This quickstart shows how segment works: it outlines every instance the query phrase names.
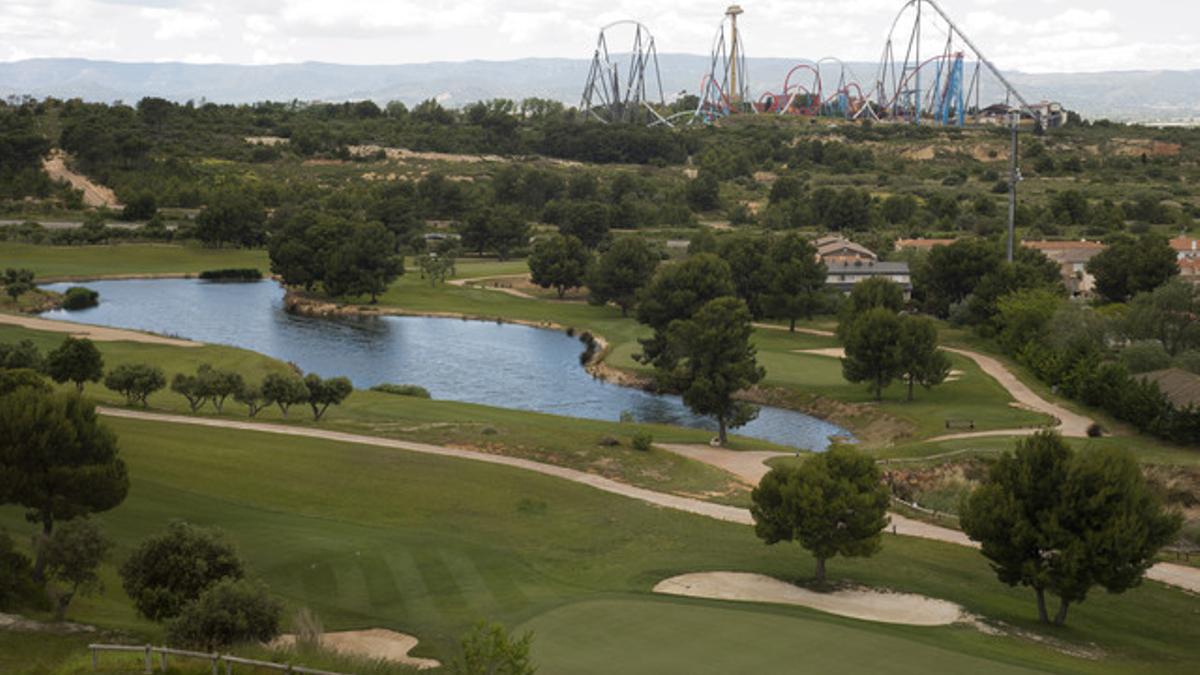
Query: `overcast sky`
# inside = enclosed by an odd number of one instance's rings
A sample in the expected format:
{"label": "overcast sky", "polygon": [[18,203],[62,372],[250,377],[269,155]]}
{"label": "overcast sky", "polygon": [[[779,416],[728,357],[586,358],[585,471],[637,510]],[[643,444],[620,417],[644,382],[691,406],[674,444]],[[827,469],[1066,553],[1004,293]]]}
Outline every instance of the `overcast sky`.
{"label": "overcast sky", "polygon": [[[650,26],[660,52],[707,53],[727,2],[697,0],[473,0],[462,2],[387,0],[0,0],[0,61],[40,57],[73,57],[125,61],[181,61],[199,63],[270,63],[316,61],[357,64],[389,64],[449,60],[561,57],[590,58],[600,25],[632,17]],[[1200,68],[1200,0],[941,0],[943,6],[983,52],[1003,69],[1037,72]],[[877,61],[901,0],[743,0],[742,27],[748,55],[805,58],[836,56],[844,60]]]}

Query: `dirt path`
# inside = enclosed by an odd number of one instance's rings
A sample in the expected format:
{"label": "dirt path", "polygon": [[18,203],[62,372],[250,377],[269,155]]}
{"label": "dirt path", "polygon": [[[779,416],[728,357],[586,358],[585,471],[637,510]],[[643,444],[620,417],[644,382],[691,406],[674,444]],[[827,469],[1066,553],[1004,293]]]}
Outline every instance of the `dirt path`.
{"label": "dirt path", "polygon": [[726,600],[797,605],[851,618],[888,623],[923,626],[949,625],[967,619],[966,612],[957,604],[916,594],[887,592],[866,588],[840,590],[824,593],[816,592],[760,574],[733,572],[704,572],[679,575],[659,582],[653,589],[655,593]]}
{"label": "dirt path", "polygon": [[[132,410],[100,407],[98,412],[111,417],[278,434],[397,449],[426,454],[484,462],[526,470],[566,480],[653,505],[738,524],[753,525],[753,520],[748,510],[639,488],[585,472],[524,459],[433,445],[305,427],[155,413]],[[891,514],[892,533],[966,546],[979,547],[961,532]],[[1147,572],[1146,577],[1200,594],[1200,569],[1160,562]],[[735,474],[747,480],[750,474]]]}
{"label": "dirt path", "polygon": [[[497,279],[503,279],[514,278],[518,275],[502,275],[497,276],[454,279],[448,280],[447,284],[458,287],[467,287],[470,285]],[[525,299],[538,299],[531,295],[518,289],[505,287],[481,285],[473,287],[486,290],[499,292]]]}
{"label": "dirt path", "polygon": [[92,207],[100,207],[119,208],[120,206],[115,194],[110,188],[95,183],[86,177],[69,169],[66,164],[67,154],[60,149],[54,149],[48,158],[43,159],[43,168],[52,180],[69,183],[72,188],[83,191],[83,200],[86,205]]}
{"label": "dirt path", "polygon": [[200,347],[202,343],[129,330],[113,328],[55,320],[43,319],[38,317],[0,313],[0,324],[14,325],[33,330],[71,334],[75,337],[85,337],[95,341],[107,342],[124,341],[182,347]]}

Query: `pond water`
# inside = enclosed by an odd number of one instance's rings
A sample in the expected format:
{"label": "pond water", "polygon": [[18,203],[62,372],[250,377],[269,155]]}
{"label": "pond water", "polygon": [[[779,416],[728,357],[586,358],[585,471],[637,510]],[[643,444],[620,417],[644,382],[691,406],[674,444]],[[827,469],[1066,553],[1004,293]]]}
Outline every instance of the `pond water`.
{"label": "pond water", "polygon": [[[580,366],[581,342],[560,332],[510,324],[442,318],[410,317],[319,318],[294,315],[283,310],[284,291],[274,280],[249,283],[213,283],[187,279],[92,281],[86,285],[100,293],[100,306],[86,310],[46,312],[43,317],[153,332],[248,349],[284,360],[326,377],[345,375],[360,389],[383,383],[417,384],[428,389],[435,398],[577,417],[617,421],[627,411],[635,420],[716,429],[714,421],[693,415],[676,396],[657,395],[595,379]],[[734,432],[803,449],[825,450],[830,435],[850,436],[846,429],[795,411],[764,407],[756,420]],[[60,293],[74,283],[45,286]]]}

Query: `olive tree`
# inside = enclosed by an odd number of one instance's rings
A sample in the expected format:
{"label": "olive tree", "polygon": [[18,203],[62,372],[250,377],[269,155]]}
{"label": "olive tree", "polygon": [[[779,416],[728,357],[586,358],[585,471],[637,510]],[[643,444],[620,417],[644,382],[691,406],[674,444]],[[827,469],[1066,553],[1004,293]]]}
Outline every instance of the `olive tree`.
{"label": "olive tree", "polygon": [[158,367],[145,364],[123,364],[110,371],[104,380],[104,386],[125,396],[129,406],[139,402],[144,407],[148,406],[147,398],[151,394],[162,389],[166,386],[166,380],[163,371]]}
{"label": "olive tree", "polygon": [[271,373],[264,378],[261,388],[263,397],[268,405],[274,404],[278,406],[283,417],[287,419],[289,406],[308,401],[309,391],[303,380],[296,376]]}
{"label": "olive tree", "polygon": [[308,393],[307,400],[312,410],[314,421],[319,421],[331,405],[340,405],[353,391],[353,386],[348,378],[342,377],[323,379],[318,374],[310,373],[304,379],[303,383]]}
{"label": "olive tree", "polygon": [[871,457],[846,446],[836,446],[825,452],[812,455],[800,465],[783,465],[773,468],[753,491],[751,511],[757,536],[769,545],[784,541],[796,541],[816,558],[816,580],[822,584],[826,578],[826,561],[838,555],[849,557],[868,557],[880,551],[883,530],[888,522],[886,512],[890,499],[887,488],[882,484],[879,470]]}
{"label": "olive tree", "polygon": [[1034,588],[1040,621],[1050,623],[1045,594],[1058,595],[1061,604],[1052,622],[1062,626],[1071,605],[1083,602],[1093,586],[1099,585],[1111,593],[1120,593],[1139,584],[1161,547],[1173,541],[1181,525],[1180,515],[1166,512],[1158,496],[1150,489],[1132,453],[1114,448],[1099,448],[1077,453],[1056,433],[1045,431],[1018,442],[1015,451],[1000,455],[983,483],[964,502],[960,520],[964,533],[981,544],[981,549],[1002,583]]}

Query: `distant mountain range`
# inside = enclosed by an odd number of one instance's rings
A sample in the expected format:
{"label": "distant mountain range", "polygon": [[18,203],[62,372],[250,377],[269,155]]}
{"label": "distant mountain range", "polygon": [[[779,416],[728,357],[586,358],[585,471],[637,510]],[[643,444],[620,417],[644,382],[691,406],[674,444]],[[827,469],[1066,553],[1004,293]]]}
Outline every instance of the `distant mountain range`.
{"label": "distant mountain range", "polygon": [[[578,105],[590,62],[584,59],[532,58],[512,61],[469,61],[377,66],[342,65],[316,62],[275,65],[213,65],[170,63],[127,63],[73,59],[38,59],[0,63],[0,96],[23,95],[133,102],[148,95],[180,101],[242,103],[269,100],[338,101],[371,99],[381,103],[397,99],[410,105],[432,97],[452,106],[492,98],[518,99],[536,96]],[[1028,100],[1055,100],[1088,118],[1146,122],[1188,122],[1200,120],[1200,70],[1186,71],[1159,70],[1044,74],[1006,73],[1012,82]],[[709,60],[705,55],[665,54],[658,57],[663,86],[668,101],[681,91],[696,93]],[[749,59],[751,92],[778,90],[795,59]],[[848,64],[864,85],[874,79],[877,66],[866,63]],[[823,68],[827,88],[839,77],[831,65]],[[995,91],[985,87],[983,103],[994,102]]]}

